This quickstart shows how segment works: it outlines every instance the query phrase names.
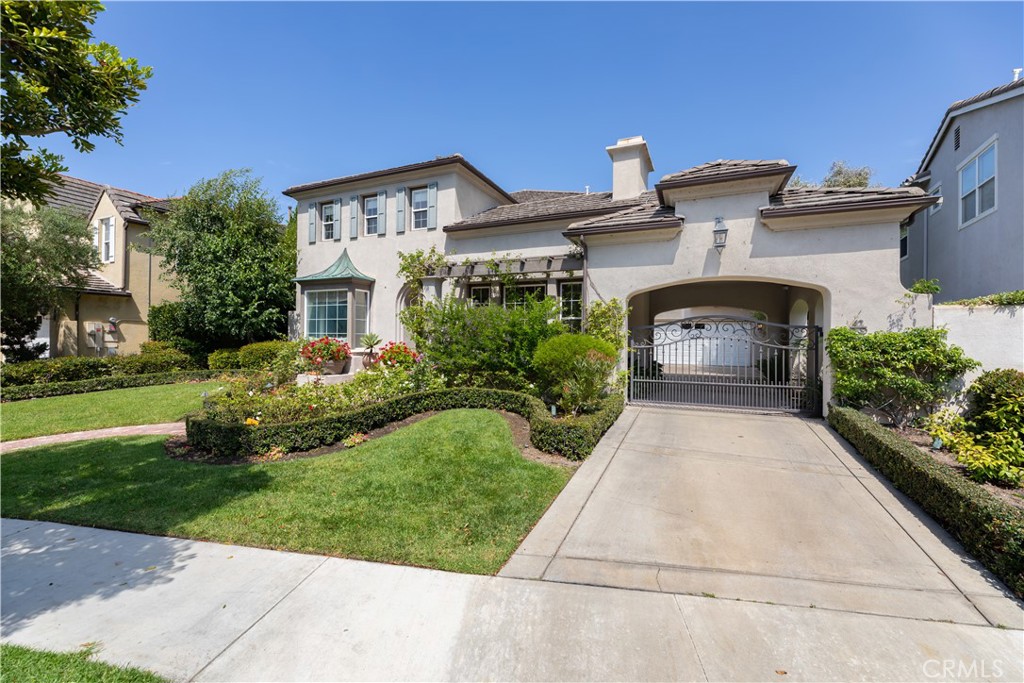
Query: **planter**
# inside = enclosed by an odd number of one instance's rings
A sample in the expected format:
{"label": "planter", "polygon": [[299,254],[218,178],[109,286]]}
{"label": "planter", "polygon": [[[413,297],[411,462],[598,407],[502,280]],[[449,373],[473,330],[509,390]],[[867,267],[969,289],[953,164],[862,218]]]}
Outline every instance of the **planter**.
{"label": "planter", "polygon": [[376,352],[371,350],[363,355],[362,360],[362,365],[364,369],[368,369],[377,361],[378,355]]}
{"label": "planter", "polygon": [[348,371],[351,358],[344,358],[346,359],[335,361],[328,361],[323,364],[323,370],[324,374],[332,374],[337,375],[344,374]]}

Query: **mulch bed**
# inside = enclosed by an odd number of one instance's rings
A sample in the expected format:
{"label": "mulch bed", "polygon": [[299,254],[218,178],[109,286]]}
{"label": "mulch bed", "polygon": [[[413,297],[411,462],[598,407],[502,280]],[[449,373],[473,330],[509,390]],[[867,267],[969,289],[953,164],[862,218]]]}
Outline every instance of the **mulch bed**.
{"label": "mulch bed", "polygon": [[[271,462],[279,462],[320,456],[350,449],[340,443],[308,451],[289,453],[273,453],[242,458],[217,457],[189,446],[186,436],[173,436],[165,441],[165,451],[170,458],[186,462],[192,462],[215,465],[241,465]],[[573,470],[579,467],[582,462],[570,460],[562,456],[546,453],[534,448],[530,442],[530,428],[528,420],[517,414],[501,410],[495,411],[504,417],[510,428],[515,444],[524,458],[545,464],[558,466]],[[366,440],[371,441],[391,433],[399,429],[436,415],[438,411],[428,411],[389,424],[366,434]]]}

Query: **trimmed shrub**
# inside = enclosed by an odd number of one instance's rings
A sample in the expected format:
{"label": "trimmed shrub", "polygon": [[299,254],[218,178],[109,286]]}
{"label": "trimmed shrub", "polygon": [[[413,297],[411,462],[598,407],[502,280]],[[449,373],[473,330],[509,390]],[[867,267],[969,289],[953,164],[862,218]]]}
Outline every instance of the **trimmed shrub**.
{"label": "trimmed shrub", "polygon": [[284,340],[274,340],[252,343],[241,347],[238,351],[238,362],[240,369],[261,370],[267,369],[273,364],[277,357],[283,350],[290,349],[297,354],[301,344]]}
{"label": "trimmed shrub", "polygon": [[218,349],[209,354],[207,361],[208,367],[212,370],[237,369],[240,368],[239,349]]}
{"label": "trimmed shrub", "polygon": [[947,302],[942,305],[959,305],[971,307],[988,305],[999,306],[1020,306],[1024,305],[1024,289],[988,295],[973,298]]}
{"label": "trimmed shrub", "polygon": [[113,375],[137,375],[197,369],[197,365],[189,355],[175,349],[164,351],[109,357]]}
{"label": "trimmed shrub", "polygon": [[609,380],[616,363],[616,348],[610,343],[586,334],[562,334],[539,343],[533,357],[533,366],[537,374],[539,385],[544,395],[552,398],[564,412],[575,415],[581,411],[590,412],[596,408]]}
{"label": "trimmed shrub", "polygon": [[585,458],[622,411],[624,403],[621,396],[615,395],[605,400],[600,411],[588,416],[558,420],[551,418],[541,401],[523,393],[477,388],[460,388],[409,394],[344,413],[284,424],[250,426],[237,422],[225,423],[208,418],[203,412],[186,418],[188,439],[192,446],[222,457],[235,458],[268,452],[276,447],[291,452],[309,450],[337,443],[357,432],[365,433],[422,412],[464,408],[483,408],[513,412],[528,419],[531,426],[531,441],[539,449],[577,460]]}
{"label": "trimmed shrub", "polygon": [[3,365],[0,383],[4,386],[16,386],[50,382],[77,381],[112,375],[113,369],[110,357],[91,357],[68,356],[49,359],[43,359]]}
{"label": "trimmed shrub", "polygon": [[893,432],[877,424],[868,416],[849,408],[832,407],[827,418],[832,427],[852,444],[866,459],[898,488],[916,502],[958,540],[975,557],[1004,582],[1019,597],[1024,597],[1024,511],[1001,500],[948,466],[936,460]]}
{"label": "trimmed shrub", "polygon": [[0,392],[0,400],[6,402],[92,392],[105,390],[159,385],[210,379],[225,375],[223,371],[195,370],[136,375],[110,376],[84,380],[65,382],[51,382],[18,386],[4,386]]}
{"label": "trimmed shrub", "polygon": [[180,351],[174,345],[174,344],[168,341],[147,341],[140,344],[140,353],[145,354],[158,353],[168,351]]}
{"label": "trimmed shrub", "polygon": [[[1005,425],[999,425],[985,419],[985,414],[1004,406],[1008,400],[1024,398],[1024,372],[1012,369],[996,369],[981,374],[970,387],[970,409],[965,417],[974,421],[978,431],[999,431]],[[1024,431],[1024,425],[1018,422],[1015,426],[1017,431]]]}

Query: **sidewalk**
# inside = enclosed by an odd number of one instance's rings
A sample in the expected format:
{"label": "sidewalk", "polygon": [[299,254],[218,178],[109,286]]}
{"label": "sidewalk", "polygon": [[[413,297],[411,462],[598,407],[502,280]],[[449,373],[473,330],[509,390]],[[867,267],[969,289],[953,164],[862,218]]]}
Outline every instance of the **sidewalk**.
{"label": "sidewalk", "polygon": [[0,454],[22,449],[45,445],[115,437],[147,435],[185,435],[185,422],[180,422],[143,425],[118,427],[67,433],[0,442]]}
{"label": "sidewalk", "polygon": [[2,520],[2,629],[4,642],[58,650],[78,650],[85,641],[100,643],[99,659],[147,668],[175,680],[750,680],[787,681],[810,680],[1023,680],[1021,653],[1024,631],[582,585],[479,576],[19,520]]}

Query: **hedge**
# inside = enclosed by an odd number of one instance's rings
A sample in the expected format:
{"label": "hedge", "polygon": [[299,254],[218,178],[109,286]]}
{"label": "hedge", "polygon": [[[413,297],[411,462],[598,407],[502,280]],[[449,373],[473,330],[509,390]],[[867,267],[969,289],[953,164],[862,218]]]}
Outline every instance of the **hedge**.
{"label": "hedge", "polygon": [[199,370],[155,373],[132,375],[110,376],[84,380],[63,382],[50,382],[18,386],[3,387],[0,391],[0,400],[6,402],[92,392],[105,390],[169,384],[189,381],[210,379],[229,374],[224,371]]}
{"label": "hedge", "polygon": [[134,354],[94,357],[84,356],[69,356],[7,364],[3,365],[0,381],[4,387],[10,387],[55,382],[69,382],[121,376],[160,373],[196,369],[196,365],[189,355],[174,349],[167,349]]}
{"label": "hedge", "polygon": [[598,413],[555,420],[540,400],[522,393],[480,388],[457,388],[406,395],[341,414],[284,424],[251,426],[235,423],[221,423],[205,417],[202,413],[185,418],[189,444],[220,457],[234,458],[266,453],[275,448],[281,448],[288,452],[305,451],[337,443],[356,432],[368,432],[423,412],[467,408],[483,408],[513,412],[530,420],[531,441],[536,448],[549,453],[559,453],[570,459],[582,460],[589,454],[622,411],[624,404],[623,396],[617,394],[605,399]]}
{"label": "hedge", "polygon": [[949,466],[939,462],[907,441],[858,411],[849,408],[831,407],[828,418],[830,425],[852,444],[866,459],[898,488],[916,502],[949,532],[975,557],[1004,582],[1019,597],[1024,597],[1024,511],[999,499]]}
{"label": "hedge", "polygon": [[245,369],[262,370],[269,368],[283,350],[293,350],[297,356],[301,343],[284,340],[272,340],[268,341],[250,343],[238,349],[237,356],[238,367]]}

